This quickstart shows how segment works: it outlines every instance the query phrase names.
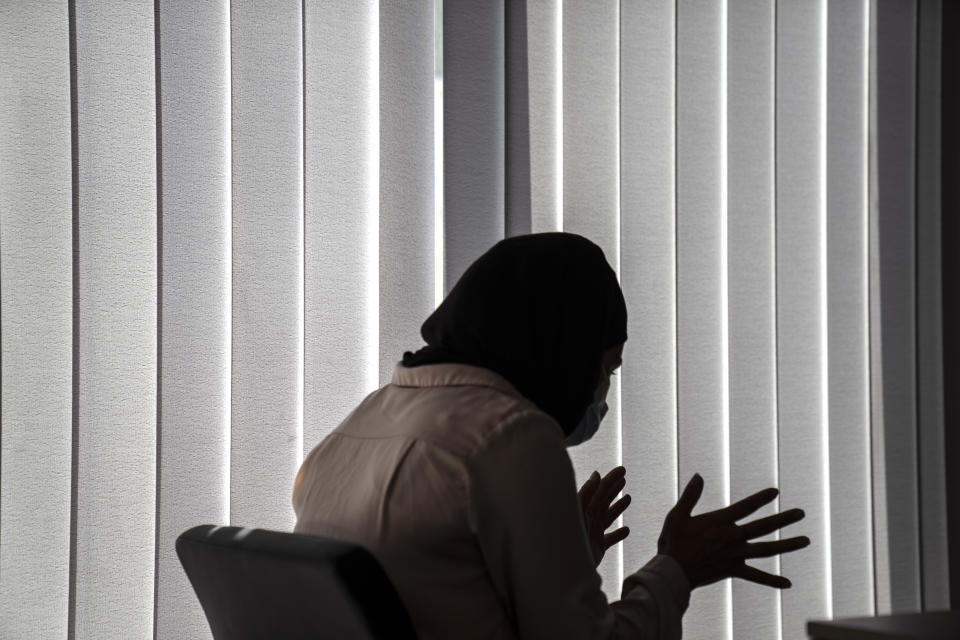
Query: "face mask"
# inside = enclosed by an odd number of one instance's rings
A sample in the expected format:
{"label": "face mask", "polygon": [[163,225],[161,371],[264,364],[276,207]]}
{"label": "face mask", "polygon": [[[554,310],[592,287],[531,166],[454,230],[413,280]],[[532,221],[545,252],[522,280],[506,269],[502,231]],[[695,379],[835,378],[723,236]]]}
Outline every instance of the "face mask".
{"label": "face mask", "polygon": [[610,386],[610,376],[606,375],[595,391],[592,402],[587,408],[583,416],[577,426],[564,440],[566,447],[578,445],[590,439],[597,431],[600,423],[608,410],[605,399]]}

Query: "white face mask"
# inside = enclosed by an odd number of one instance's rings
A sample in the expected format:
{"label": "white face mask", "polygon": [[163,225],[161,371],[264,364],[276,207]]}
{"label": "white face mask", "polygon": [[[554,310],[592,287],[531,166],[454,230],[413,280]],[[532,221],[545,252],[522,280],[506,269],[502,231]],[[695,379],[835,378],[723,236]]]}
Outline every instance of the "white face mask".
{"label": "white face mask", "polygon": [[564,440],[566,447],[578,445],[590,439],[597,431],[600,423],[608,411],[608,407],[605,399],[610,386],[610,375],[606,375],[595,391],[592,403],[587,408],[583,416],[577,426]]}

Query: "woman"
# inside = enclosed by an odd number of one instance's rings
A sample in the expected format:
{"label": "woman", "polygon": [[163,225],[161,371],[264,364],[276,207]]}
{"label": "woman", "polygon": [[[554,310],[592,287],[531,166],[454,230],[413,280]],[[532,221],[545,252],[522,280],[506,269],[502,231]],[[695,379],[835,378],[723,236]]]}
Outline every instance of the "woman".
{"label": "woman", "polygon": [[626,306],[617,279],[599,247],[583,237],[565,232],[518,236],[501,241],[473,263],[420,330],[427,345],[415,353],[406,352],[389,383],[371,394],[305,458],[294,485],[293,500],[298,519],[295,531],[354,541],[372,551],[389,575],[421,638],[491,639],[524,638],[678,638],[692,588],[734,575],[782,589],[790,582],[745,565],[744,558],[780,553],[806,545],[806,538],[750,545],[745,540],[769,533],[803,516],[797,509],[738,527],[734,523],[773,499],[776,489],[765,490],[728,508],[692,518],[690,514],[704,485],[696,475],[666,519],[657,557],[624,580],[621,600],[608,604],[596,568],[605,551],[628,535],[625,527],[606,535],[605,531],[629,504],[629,495],[610,505],[625,484],[622,466],[602,478],[595,472],[578,493],[566,448],[591,438],[606,412],[605,396],[626,340]]}

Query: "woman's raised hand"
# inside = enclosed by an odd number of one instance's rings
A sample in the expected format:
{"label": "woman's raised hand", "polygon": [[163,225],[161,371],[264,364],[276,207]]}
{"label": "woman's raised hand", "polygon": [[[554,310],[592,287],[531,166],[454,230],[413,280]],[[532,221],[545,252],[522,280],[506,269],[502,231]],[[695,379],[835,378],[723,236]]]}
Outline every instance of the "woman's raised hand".
{"label": "woman's raised hand", "polygon": [[625,468],[621,466],[615,468],[602,478],[595,470],[579,490],[578,494],[585,521],[587,535],[596,566],[599,566],[606,550],[626,538],[630,528],[622,527],[608,534],[604,533],[629,506],[631,498],[628,493],[611,506],[613,499],[625,486]]}
{"label": "woman's raised hand", "polygon": [[673,557],[685,571],[692,589],[730,577],[736,577],[776,588],[788,588],[792,585],[787,578],[762,571],[745,563],[747,559],[773,556],[803,548],[810,544],[809,538],[802,536],[773,541],[752,543],[748,541],[771,533],[804,517],[804,512],[797,508],[739,525],[735,524],[778,496],[777,488],[764,489],[725,508],[695,516],[690,515],[703,491],[703,479],[695,473],[676,504],[666,516],[658,544],[658,552]]}

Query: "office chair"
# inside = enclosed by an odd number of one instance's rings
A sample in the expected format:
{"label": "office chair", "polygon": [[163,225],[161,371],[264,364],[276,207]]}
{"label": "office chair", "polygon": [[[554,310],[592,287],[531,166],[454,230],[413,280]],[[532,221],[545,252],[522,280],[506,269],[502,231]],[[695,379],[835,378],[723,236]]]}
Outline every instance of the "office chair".
{"label": "office chair", "polygon": [[416,636],[408,615],[387,576],[373,555],[361,546],[318,536],[232,526],[199,525],[184,532],[176,539],[176,551],[206,615],[215,640],[278,639],[336,639],[377,640],[386,638],[415,640]]}

